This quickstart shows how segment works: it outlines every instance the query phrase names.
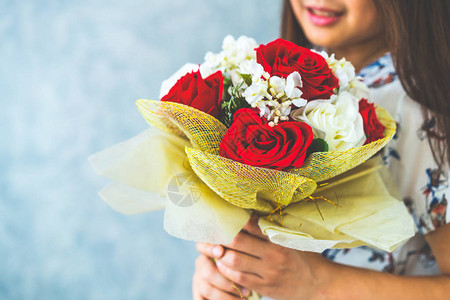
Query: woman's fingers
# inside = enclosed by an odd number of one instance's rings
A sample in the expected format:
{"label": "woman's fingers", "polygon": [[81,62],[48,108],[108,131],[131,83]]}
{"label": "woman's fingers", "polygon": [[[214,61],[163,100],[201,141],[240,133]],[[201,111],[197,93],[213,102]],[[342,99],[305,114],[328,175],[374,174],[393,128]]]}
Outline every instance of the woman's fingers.
{"label": "woman's fingers", "polygon": [[[231,296],[247,296],[250,294],[250,290],[245,289],[226,278],[219,272],[214,262],[209,258],[205,256],[201,255],[196,262],[196,268],[195,277],[199,277],[199,283],[201,283],[200,291],[201,289],[203,291],[202,295],[208,298],[206,294],[210,294],[212,293],[217,294],[218,292],[212,290],[217,290],[230,295]],[[214,299],[223,299],[221,298],[211,298]],[[204,285],[206,284],[210,286]]]}
{"label": "woman's fingers", "polygon": [[203,279],[194,277],[194,286],[196,287],[196,291],[197,295],[196,294],[194,300],[213,300],[217,299],[226,300],[233,300],[242,299],[241,297],[236,295],[230,294],[219,289],[211,285],[210,283]]}
{"label": "woman's fingers", "polygon": [[[263,243],[261,240],[246,233],[242,232],[238,234],[230,245],[225,247],[219,245],[205,244],[197,244],[198,251],[207,257],[212,262],[210,258],[217,260],[229,267],[239,271],[255,274],[259,274],[261,263],[261,258],[256,256],[261,254],[253,252],[259,247],[259,252],[261,252],[263,248],[261,248]],[[251,254],[244,253],[244,249]],[[218,255],[212,255],[215,251]],[[252,243],[258,243],[255,245]],[[220,251],[216,250],[220,248]]]}
{"label": "woman's fingers", "polygon": [[224,247],[220,246],[222,245],[218,245],[203,243],[197,243],[196,246],[197,251],[206,256],[211,258],[215,258],[217,259],[222,257],[224,253]]}
{"label": "woman's fingers", "polygon": [[261,259],[252,255],[250,255],[231,249],[226,249],[225,254],[219,259],[216,261],[222,263],[231,268],[235,270],[257,275],[257,276],[261,277],[260,273]]}
{"label": "woman's fingers", "polygon": [[252,235],[264,240],[268,240],[268,237],[262,233],[262,232],[258,224],[259,217],[257,215],[253,214],[250,219],[245,225],[243,228],[243,230]]}
{"label": "woman's fingers", "polygon": [[231,243],[225,246],[203,243],[197,243],[196,247],[199,252],[204,255],[212,258],[219,259],[223,257],[229,249],[235,250],[243,253],[252,257],[262,259],[266,258],[266,251],[264,251],[270,242],[254,236],[242,230],[238,235],[235,236]]}
{"label": "woman's fingers", "polygon": [[197,280],[196,279],[194,275],[192,286],[192,290],[193,300],[205,300],[205,298],[200,295],[200,293]]}
{"label": "woman's fingers", "polygon": [[218,260],[216,264],[218,269],[225,277],[242,286],[245,286],[251,288],[260,286],[263,281],[263,279],[257,275],[256,274],[239,271],[229,267],[223,263],[219,260]]}
{"label": "woman's fingers", "polygon": [[270,242],[262,239],[251,234],[243,231],[242,231],[237,235],[236,235],[230,244],[226,245],[226,248],[230,248],[246,254],[260,259],[266,259],[265,251],[264,251]]}
{"label": "woman's fingers", "polygon": [[265,253],[264,248],[269,242],[249,234],[243,231],[241,231],[232,241],[231,243],[225,246],[203,243],[197,243],[196,245],[197,251],[206,256],[211,258],[218,259],[224,257],[227,251],[231,250],[235,250],[255,258],[263,258]]}

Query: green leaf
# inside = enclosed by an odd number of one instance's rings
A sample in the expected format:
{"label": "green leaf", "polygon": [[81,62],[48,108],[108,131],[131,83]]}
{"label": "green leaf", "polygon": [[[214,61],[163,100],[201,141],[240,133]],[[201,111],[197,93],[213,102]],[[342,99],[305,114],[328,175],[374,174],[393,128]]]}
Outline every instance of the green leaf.
{"label": "green leaf", "polygon": [[313,153],[316,152],[328,152],[329,150],[329,146],[326,141],[320,138],[314,138],[307,150],[307,152],[306,157],[307,157]]}
{"label": "green leaf", "polygon": [[225,99],[221,104],[221,113],[219,118],[222,123],[229,128],[233,121],[233,116],[236,111],[242,108],[252,107],[247,103],[244,97],[241,96],[239,90],[242,85],[237,86],[231,86],[231,95],[229,99]]}
{"label": "green leaf", "polygon": [[252,79],[250,74],[241,74],[241,76],[243,79],[246,85],[249,86],[252,84]]}

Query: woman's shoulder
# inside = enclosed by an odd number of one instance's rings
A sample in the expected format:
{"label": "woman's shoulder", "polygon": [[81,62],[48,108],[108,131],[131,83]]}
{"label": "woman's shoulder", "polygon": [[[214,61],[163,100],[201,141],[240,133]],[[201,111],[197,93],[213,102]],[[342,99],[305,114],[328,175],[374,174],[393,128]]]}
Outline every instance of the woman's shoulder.
{"label": "woman's shoulder", "polygon": [[380,57],[366,66],[357,73],[363,80],[366,85],[370,88],[376,88],[384,86],[389,84],[397,80],[398,78],[390,53],[386,53],[386,54]]}
{"label": "woman's shoulder", "polygon": [[[419,103],[411,99],[405,92],[397,75],[390,53],[386,53],[362,69],[358,74],[363,81],[370,89],[370,100],[386,109],[394,118],[397,122],[404,121],[413,121],[413,123],[418,123],[423,120],[422,106]],[[406,114],[411,117],[405,119]]]}

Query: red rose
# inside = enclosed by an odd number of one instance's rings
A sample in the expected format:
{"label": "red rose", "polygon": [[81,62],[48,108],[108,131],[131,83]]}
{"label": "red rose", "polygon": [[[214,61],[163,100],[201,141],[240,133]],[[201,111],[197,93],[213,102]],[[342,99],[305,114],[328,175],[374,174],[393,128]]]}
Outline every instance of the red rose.
{"label": "red rose", "polygon": [[294,121],[281,122],[273,128],[269,126],[267,120],[259,117],[258,113],[249,108],[244,108],[237,111],[234,116],[234,121],[224,136],[220,146],[219,153],[222,156],[249,165],[280,170],[285,170],[291,168],[297,168],[302,166],[306,155],[306,151],[313,139],[313,135],[311,127],[305,123]]}
{"label": "red rose", "polygon": [[305,48],[288,41],[282,39],[278,39],[265,45],[261,45],[255,49],[257,54],[257,62],[263,66],[265,71],[274,76],[285,78],[293,72],[297,71],[301,75],[303,86],[301,89],[303,92],[302,98],[309,100],[320,99],[329,99],[332,94],[334,94],[333,90],[339,86],[339,80],[335,77],[324,58],[320,55]]}
{"label": "red rose", "polygon": [[369,103],[367,99],[362,98],[359,102],[359,112],[363,119],[364,131],[367,138],[364,144],[367,144],[371,142],[375,141],[384,137],[385,125],[381,124],[377,117],[374,105],[373,103]]}
{"label": "red rose", "polygon": [[170,90],[168,94],[161,98],[161,101],[167,101],[179,103],[187,105],[207,113],[216,118],[218,118],[220,110],[220,102],[222,97],[223,83],[223,77],[221,72],[219,71],[209,76],[205,79],[203,79],[199,71],[189,73],[180,78]]}

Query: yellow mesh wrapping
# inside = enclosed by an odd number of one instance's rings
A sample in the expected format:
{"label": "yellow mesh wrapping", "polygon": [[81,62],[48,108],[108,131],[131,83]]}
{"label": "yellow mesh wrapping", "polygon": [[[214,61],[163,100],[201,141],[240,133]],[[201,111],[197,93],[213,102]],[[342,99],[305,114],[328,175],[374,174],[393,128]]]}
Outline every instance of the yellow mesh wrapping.
{"label": "yellow mesh wrapping", "polygon": [[194,172],[198,175],[200,179],[219,195],[227,201],[239,207],[243,208],[254,209],[263,212],[272,212],[276,207],[285,206],[293,202],[294,193],[296,193],[296,201],[303,199],[311,194],[316,188],[316,183],[308,178],[285,172],[269,169],[250,166],[216,155],[205,153],[199,150],[192,148],[186,148],[186,152]]}
{"label": "yellow mesh wrapping", "polygon": [[188,106],[182,104],[149,100],[137,100],[137,107],[145,119],[150,125],[167,132],[183,137],[187,137],[195,148],[210,153],[218,154],[221,141],[227,129],[221,122],[208,114]]}
{"label": "yellow mesh wrapping", "polygon": [[227,129],[221,122],[208,114],[188,106],[176,103],[147,100],[139,100],[136,105],[149,124],[160,129],[189,139],[194,148],[186,148],[187,157],[192,168],[199,178],[225,200],[241,208],[252,209],[266,213],[272,212],[273,210],[304,199],[313,193],[317,186],[316,182],[327,180],[359,165],[383,148],[392,138],[395,133],[396,125],[389,113],[380,107],[376,108],[379,120],[385,127],[384,138],[363,146],[344,151],[320,152],[312,154],[301,168],[286,172],[246,165],[220,156],[218,154],[220,143]]}

